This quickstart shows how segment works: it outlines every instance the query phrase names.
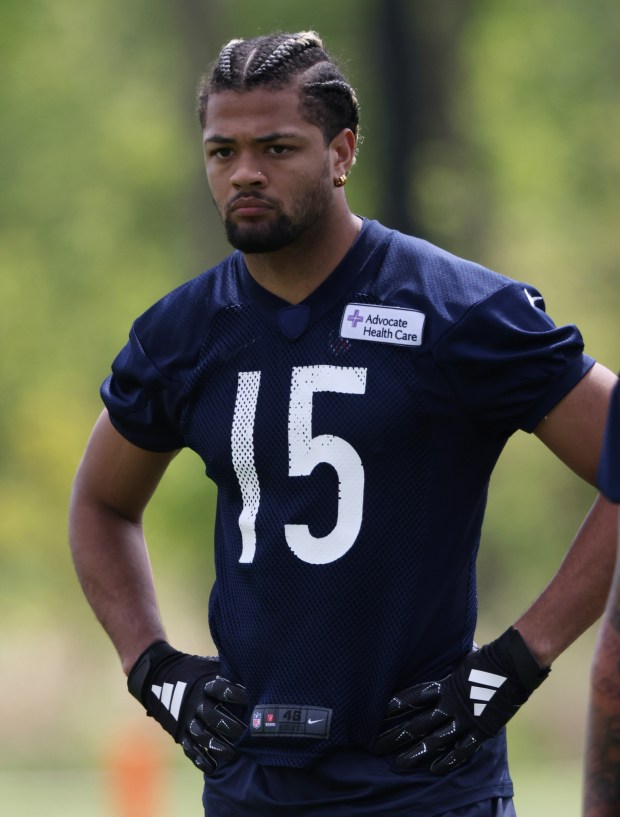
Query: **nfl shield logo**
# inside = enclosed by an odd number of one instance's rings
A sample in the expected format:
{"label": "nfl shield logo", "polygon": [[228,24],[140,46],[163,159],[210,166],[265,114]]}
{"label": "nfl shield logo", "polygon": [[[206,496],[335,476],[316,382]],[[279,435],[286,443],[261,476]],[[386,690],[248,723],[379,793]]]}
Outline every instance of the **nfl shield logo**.
{"label": "nfl shield logo", "polygon": [[252,724],[253,728],[257,730],[261,728],[262,716],[261,711],[256,711],[253,713]]}

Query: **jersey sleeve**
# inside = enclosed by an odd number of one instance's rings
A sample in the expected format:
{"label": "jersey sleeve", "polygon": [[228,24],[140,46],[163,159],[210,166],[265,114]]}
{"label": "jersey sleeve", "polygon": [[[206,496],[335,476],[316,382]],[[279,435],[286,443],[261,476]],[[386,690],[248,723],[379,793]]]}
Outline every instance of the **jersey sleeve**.
{"label": "jersey sleeve", "polygon": [[135,445],[153,451],[171,451],[183,447],[183,441],[174,419],[180,384],[165,374],[153,361],[146,352],[138,334],[138,326],[134,323],[127,343],[112,363],[112,374],[105,379],[101,387],[101,397],[108,410],[111,422],[119,433]]}
{"label": "jersey sleeve", "polygon": [[441,339],[435,349],[435,359],[460,401],[474,422],[480,422],[502,435],[509,435],[518,429],[531,432],[544,417],[583,377],[595,362],[584,353],[584,343],[578,330],[574,325],[557,326],[546,313],[543,299],[539,292],[531,286],[511,281],[469,309]]}
{"label": "jersey sleeve", "polygon": [[112,363],[112,374],[102,383],[101,396],[115,428],[132,443],[148,450],[163,452],[177,450],[185,445],[180,424],[186,385],[198,358],[208,320],[205,313],[203,291],[205,279],[199,276],[169,293],[151,307],[133,323],[127,343]]}
{"label": "jersey sleeve", "polygon": [[607,421],[603,449],[598,471],[597,484],[600,490],[610,502],[620,503],[620,383],[616,385],[612,396]]}

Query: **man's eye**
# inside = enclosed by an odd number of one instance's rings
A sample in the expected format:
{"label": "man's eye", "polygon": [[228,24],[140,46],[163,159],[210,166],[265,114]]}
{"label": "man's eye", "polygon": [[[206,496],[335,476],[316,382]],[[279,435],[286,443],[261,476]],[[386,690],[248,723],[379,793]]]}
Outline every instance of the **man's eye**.
{"label": "man's eye", "polygon": [[282,155],[291,151],[293,149],[288,146],[284,145],[271,145],[268,149],[269,152],[276,155]]}
{"label": "man's eye", "polygon": [[232,154],[232,149],[227,147],[222,147],[216,148],[210,151],[209,155],[213,157],[220,158],[229,158]]}

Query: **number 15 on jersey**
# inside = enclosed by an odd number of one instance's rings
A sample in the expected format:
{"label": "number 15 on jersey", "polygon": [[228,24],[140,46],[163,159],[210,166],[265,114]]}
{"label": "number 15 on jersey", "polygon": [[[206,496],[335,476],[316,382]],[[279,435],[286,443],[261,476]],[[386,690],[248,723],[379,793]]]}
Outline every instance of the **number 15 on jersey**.
{"label": "number 15 on jersey", "polygon": [[[364,486],[364,468],[360,457],[352,445],[340,437],[328,434],[312,436],[313,397],[316,391],[360,395],[366,393],[366,368],[318,365],[292,368],[288,418],[288,447],[289,477],[308,476],[319,463],[327,463],[335,469],[338,477],[338,513],[336,526],[324,537],[314,537],[306,524],[285,524],[285,536],[289,547],[300,560],[313,564],[325,564],[337,560],[350,550],[358,536],[362,521]],[[240,486],[243,506],[239,519],[242,542],[241,563],[252,563],[256,551],[256,520],[260,505],[260,480],[255,463],[254,430],[261,375],[261,371],[239,372],[231,438],[232,462]]]}

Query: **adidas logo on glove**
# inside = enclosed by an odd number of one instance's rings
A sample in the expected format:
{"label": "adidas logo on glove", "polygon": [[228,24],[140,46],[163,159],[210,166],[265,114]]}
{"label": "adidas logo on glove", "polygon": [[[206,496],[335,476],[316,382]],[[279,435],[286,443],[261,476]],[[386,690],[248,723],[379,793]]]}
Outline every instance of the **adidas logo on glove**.
{"label": "adidas logo on glove", "polygon": [[169,712],[175,720],[178,720],[181,705],[187,684],[186,682],[178,681],[175,684],[165,683],[161,686],[155,685],[151,685],[151,691]]}
{"label": "adidas logo on glove", "polygon": [[467,679],[472,683],[469,698],[474,701],[474,716],[481,716],[488,702],[492,699],[496,692],[507,679],[503,676],[476,669],[472,669]]}
{"label": "adidas logo on glove", "polygon": [[129,673],[127,682],[129,691],[143,706],[146,710],[181,747],[191,762],[205,774],[212,774],[220,762],[232,762],[237,756],[236,743],[245,732],[246,724],[235,715],[219,706],[224,703],[245,707],[247,703],[245,688],[220,676],[220,662],[218,658],[182,653],[163,640],[155,642],[140,655]]}

